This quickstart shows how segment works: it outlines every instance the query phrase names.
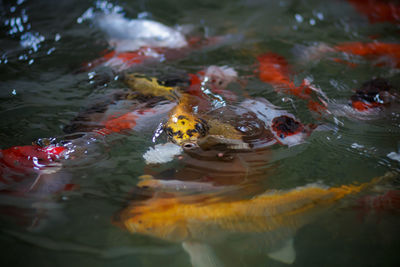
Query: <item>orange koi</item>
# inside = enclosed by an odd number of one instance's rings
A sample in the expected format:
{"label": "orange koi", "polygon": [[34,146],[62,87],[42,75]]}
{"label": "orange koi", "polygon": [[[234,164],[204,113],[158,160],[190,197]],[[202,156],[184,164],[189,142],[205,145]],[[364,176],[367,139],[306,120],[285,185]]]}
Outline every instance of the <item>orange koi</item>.
{"label": "orange koi", "polygon": [[357,10],[359,12],[367,16],[370,23],[389,22],[397,24],[400,22],[400,5],[396,4],[391,1],[367,0],[348,0]]}

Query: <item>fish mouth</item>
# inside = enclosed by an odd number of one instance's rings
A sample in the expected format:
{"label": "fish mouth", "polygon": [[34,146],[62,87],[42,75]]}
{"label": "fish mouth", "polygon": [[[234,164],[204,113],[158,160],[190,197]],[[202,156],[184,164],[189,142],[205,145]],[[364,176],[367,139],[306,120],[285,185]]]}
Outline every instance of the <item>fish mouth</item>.
{"label": "fish mouth", "polygon": [[199,147],[197,143],[195,142],[183,142],[181,146],[182,146],[182,148],[186,151],[195,149]]}

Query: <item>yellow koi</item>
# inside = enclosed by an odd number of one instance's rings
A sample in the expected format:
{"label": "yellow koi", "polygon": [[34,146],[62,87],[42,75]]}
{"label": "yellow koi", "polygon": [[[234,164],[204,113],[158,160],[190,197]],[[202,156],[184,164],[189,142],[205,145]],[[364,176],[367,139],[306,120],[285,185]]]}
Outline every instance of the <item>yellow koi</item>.
{"label": "yellow koi", "polygon": [[152,199],[124,211],[121,217],[126,228],[133,233],[140,233],[172,241],[201,240],[207,237],[212,232],[239,232],[246,233],[271,231],[283,226],[299,227],[304,224],[304,218],[305,213],[314,211],[323,207],[329,206],[345,196],[358,193],[370,183],[358,185],[352,185],[329,188],[311,185],[284,192],[278,191],[270,191],[251,199],[229,202],[220,202],[216,199],[209,199],[202,203],[197,202],[193,199],[180,200],[179,198],[170,198]]}
{"label": "yellow koi", "polygon": [[132,73],[127,75],[126,73],[124,81],[131,89],[144,95],[149,95],[157,97],[161,96],[172,100],[176,98],[176,94],[179,90],[175,87],[166,86],[164,82],[160,81],[154,77],[149,77],[145,75],[136,73]]}
{"label": "yellow koi", "polygon": [[[230,202],[218,197],[200,195],[188,197],[154,198],[134,204],[121,212],[119,218],[119,223],[132,233],[142,234],[174,242],[183,242],[185,250],[194,242],[207,243],[234,234],[265,234],[272,233],[278,235],[282,232],[294,234],[296,230],[308,223],[317,215],[331,207],[340,200],[348,196],[357,194],[378,183],[384,178],[393,177],[392,172],[386,175],[358,185],[344,185],[337,187],[325,187],[313,184],[285,191],[271,190],[250,199],[244,199]],[[269,256],[280,258],[280,252]],[[193,251],[188,251],[193,261],[194,257]],[[293,254],[287,262],[294,262]],[[284,239],[290,238],[287,234]]]}
{"label": "yellow koi", "polygon": [[231,125],[222,122],[215,119],[210,119],[206,120],[196,115],[192,110],[195,100],[191,95],[183,94],[178,105],[174,109],[168,121],[164,126],[164,128],[169,136],[171,137],[172,141],[178,144],[183,144],[187,142],[196,142],[207,135],[221,136],[229,141],[233,139],[241,141],[243,135]]}

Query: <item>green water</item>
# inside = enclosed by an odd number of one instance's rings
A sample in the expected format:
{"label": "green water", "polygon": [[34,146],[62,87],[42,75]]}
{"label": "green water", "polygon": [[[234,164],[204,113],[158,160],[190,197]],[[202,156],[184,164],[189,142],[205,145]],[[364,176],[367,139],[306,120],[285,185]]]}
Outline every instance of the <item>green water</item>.
{"label": "green water", "polygon": [[[110,2],[120,6],[128,18],[136,18],[139,14],[168,25],[192,25],[194,31],[204,36],[234,36],[229,43],[191,53],[181,59],[150,66],[142,66],[136,70],[155,75],[184,71],[194,73],[209,65],[227,65],[237,70],[240,76],[247,80],[245,89],[250,97],[263,97],[294,114],[304,122],[328,125],[327,130],[313,132],[304,143],[290,148],[277,145],[271,147],[271,157],[262,168],[263,179],[259,186],[261,191],[271,188],[285,189],[317,182],[332,186],[367,181],[388,171],[397,171],[400,163],[386,156],[400,149],[400,115],[398,106],[372,119],[366,120],[344,116],[327,116],[321,119],[308,110],[304,102],[294,97],[289,101],[282,101],[286,96],[277,94],[271,86],[260,81],[254,74],[256,56],[269,50],[284,56],[292,66],[295,82],[308,77],[336,103],[347,103],[355,88],[374,77],[384,77],[398,90],[400,83],[399,70],[388,66],[376,67],[368,60],[356,59],[359,65],[354,68],[323,58],[309,62],[302,62],[300,54],[303,48],[322,42],[332,45],[349,41],[371,41],[370,36],[377,36],[381,42],[399,43],[399,25],[387,23],[370,24],[367,18],[346,1],[263,1],[259,0],[225,1],[126,1]],[[2,266],[190,266],[189,258],[180,245],[141,235],[133,235],[111,223],[112,219],[131,199],[141,195],[140,190],[134,189],[140,175],[148,171],[142,156],[152,143],[153,130],[126,134],[116,134],[96,143],[85,159],[67,164],[67,174],[78,189],[50,195],[38,200],[31,196],[0,195],[0,245]],[[89,21],[80,23],[79,19],[86,10],[97,5],[92,1],[60,0],[20,1],[0,1],[0,149],[29,144],[40,138],[64,136],[63,128],[82,110],[95,100],[103,97],[114,90],[127,87],[119,80],[114,78],[117,74],[106,68],[97,68],[95,78],[87,72],[79,71],[83,63],[93,61],[107,47],[106,36]],[[387,211],[367,213],[364,217],[347,202],[342,208],[336,209],[298,230],[293,239],[298,258],[292,266],[397,266],[400,245],[399,216],[398,207]],[[222,242],[215,245],[216,254],[226,266],[286,266],[269,258],[263,245],[247,250]],[[23,45],[26,37],[33,37],[34,41]],[[167,166],[171,169],[178,168],[178,163],[174,162]],[[255,246],[249,240],[248,246]]]}

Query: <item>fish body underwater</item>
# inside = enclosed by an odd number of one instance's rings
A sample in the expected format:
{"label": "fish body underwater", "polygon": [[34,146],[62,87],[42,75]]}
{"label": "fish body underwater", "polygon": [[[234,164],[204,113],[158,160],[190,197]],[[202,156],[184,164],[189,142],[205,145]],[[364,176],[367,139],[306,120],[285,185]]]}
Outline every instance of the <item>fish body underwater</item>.
{"label": "fish body underwater", "polygon": [[[355,185],[344,185],[337,187],[326,187],[316,184],[312,184],[285,191],[269,190],[252,198],[233,201],[228,201],[219,197],[202,195],[183,197],[160,198],[154,197],[142,202],[134,203],[122,211],[116,219],[116,223],[133,233],[146,235],[173,242],[182,242],[184,249],[189,253],[193,266],[214,266],[205,264],[212,255],[208,253],[207,244],[217,243],[235,236],[263,236],[268,246],[267,253],[272,258],[287,263],[293,263],[295,259],[295,253],[291,239],[299,228],[313,221],[318,216],[325,212],[340,200],[366,190],[382,180],[382,178],[374,178],[371,182]],[[198,253],[208,254],[202,257]]]}

